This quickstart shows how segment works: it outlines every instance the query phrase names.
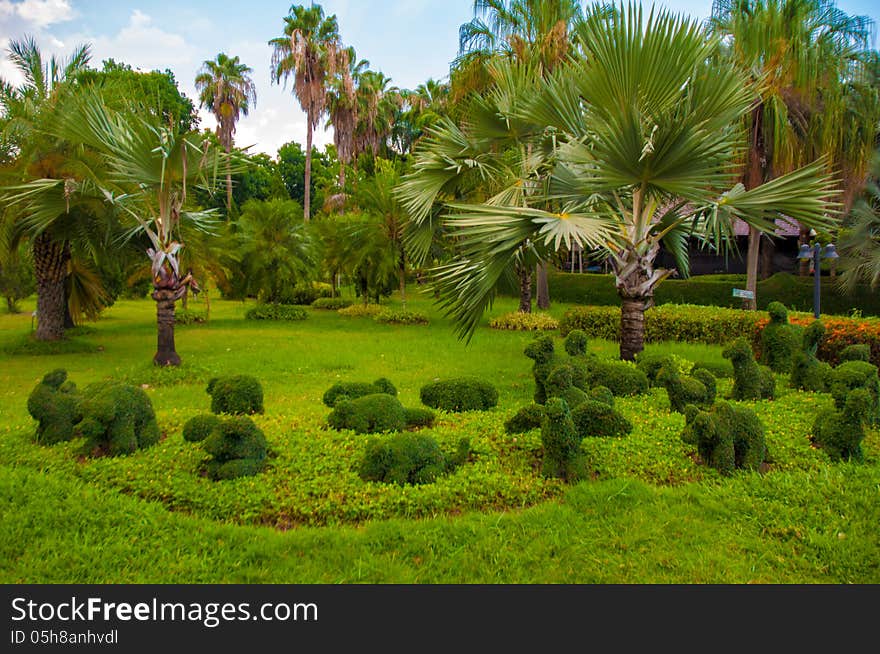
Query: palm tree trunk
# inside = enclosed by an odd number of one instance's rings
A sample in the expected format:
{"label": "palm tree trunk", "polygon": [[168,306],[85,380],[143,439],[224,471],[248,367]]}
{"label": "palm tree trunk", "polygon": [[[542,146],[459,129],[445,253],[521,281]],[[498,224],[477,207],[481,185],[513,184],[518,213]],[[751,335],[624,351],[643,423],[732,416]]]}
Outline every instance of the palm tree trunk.
{"label": "palm tree trunk", "polygon": [[[232,203],[232,186],[231,163],[229,156],[227,158],[226,186],[227,188],[227,213],[226,217],[228,223],[230,219]],[[226,151],[227,155],[231,155],[231,146],[227,146]]]}
{"label": "palm tree trunk", "polygon": [[749,235],[747,257],[747,277],[746,290],[752,292],[752,298],[743,300],[743,308],[749,310],[756,310],[757,306],[756,299],[757,291],[758,266],[760,259],[760,242],[761,236],[760,232],[753,227],[749,227]]}
{"label": "palm tree trunk", "polygon": [[304,222],[308,223],[310,220],[311,187],[312,150],[313,131],[312,124],[312,116],[307,116],[307,132],[305,160],[304,193]]}
{"label": "palm tree trunk", "polygon": [[339,175],[338,184],[340,191],[340,193],[344,193],[346,176],[345,163],[341,161],[339,161],[340,170]]}
{"label": "palm tree trunk", "polygon": [[[748,154],[748,167],[745,182],[746,189],[751,190],[764,183],[764,168],[767,155],[763,137],[763,104],[759,103],[752,111],[751,126],[751,141]],[[757,283],[761,241],[760,233],[751,226],[749,232],[747,258],[747,275],[746,290],[752,292],[752,299],[744,299],[743,308],[749,310],[757,310]]]}
{"label": "palm tree trunk", "polygon": [[620,359],[627,361],[633,361],[638,353],[643,352],[645,337],[645,314],[648,298],[632,298],[622,297],[620,349]]}
{"label": "palm tree trunk", "polygon": [[519,270],[520,288],[520,292],[519,313],[532,313],[532,275],[527,268],[524,267]]}
{"label": "palm tree trunk", "polygon": [[34,238],[32,246],[35,274],[37,285],[37,318],[38,322],[35,337],[38,341],[57,341],[63,337],[66,299],[64,285],[67,269],[67,259],[69,252],[65,247],[52,240],[51,236],[45,232]]}
{"label": "palm tree trunk", "polygon": [[399,272],[399,288],[401,296],[403,310],[406,311],[406,262],[405,255],[401,254]]}
{"label": "palm tree trunk", "polygon": [[550,301],[548,277],[547,265],[545,261],[537,265],[537,281],[536,285],[537,295],[537,304],[539,309],[546,310],[550,308]]}
{"label": "palm tree trunk", "polygon": [[174,336],[175,292],[169,289],[155,290],[152,296],[157,304],[157,352],[154,357],[154,364],[161,366],[177,366],[181,365],[181,359],[176,352]]}

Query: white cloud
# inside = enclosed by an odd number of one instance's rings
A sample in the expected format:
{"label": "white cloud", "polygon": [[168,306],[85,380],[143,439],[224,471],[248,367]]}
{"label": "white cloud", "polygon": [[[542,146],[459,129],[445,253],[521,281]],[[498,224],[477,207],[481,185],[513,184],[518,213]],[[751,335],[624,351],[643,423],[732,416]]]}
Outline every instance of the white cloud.
{"label": "white cloud", "polygon": [[0,59],[0,78],[15,84],[21,83],[23,79],[19,72],[9,61],[5,55],[11,39],[18,39],[25,35],[33,35],[38,41],[47,40],[55,51],[64,47],[62,42],[46,34],[46,28],[52,25],[68,21],[75,17],[75,12],[68,0],[0,0],[0,49],[4,55]]}
{"label": "white cloud", "polygon": [[74,17],[75,13],[68,0],[23,0],[12,4],[15,11],[23,20],[34,25],[40,29],[56,23],[68,21]]}

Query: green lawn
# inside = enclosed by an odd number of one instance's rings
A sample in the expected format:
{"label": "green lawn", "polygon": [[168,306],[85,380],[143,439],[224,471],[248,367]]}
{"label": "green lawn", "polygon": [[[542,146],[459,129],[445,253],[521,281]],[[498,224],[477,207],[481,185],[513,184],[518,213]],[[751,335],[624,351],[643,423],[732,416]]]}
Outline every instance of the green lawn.
{"label": "green lawn", "polygon": [[[415,295],[411,304],[432,316],[431,326],[395,327],[310,309],[307,321],[286,324],[245,322],[245,304],[213,300],[210,324],[177,327],[177,347],[185,362],[181,370],[156,370],[149,364],[155,348],[154,305],[148,301],[120,301],[95,325],[80,331],[68,352],[49,356],[0,353],[0,582],[25,582],[442,583],[691,583],[716,582],[831,583],[880,581],[880,437],[869,434],[865,464],[833,464],[807,440],[814,411],[830,404],[830,397],[789,391],[780,376],[777,401],[754,403],[767,427],[770,464],[765,474],[741,473],[726,479],[695,461],[693,449],[680,441],[683,416],[670,414],[664,390],[617,401],[636,429],[624,439],[588,439],[583,443],[594,477],[573,487],[540,477],[541,447],[538,431],[515,438],[504,434],[503,421],[532,397],[531,361],[521,354],[532,334],[488,330],[488,318],[516,308],[512,300],[500,300],[468,346],[456,340],[449,325],[425,298]],[[447,449],[467,435],[475,451],[471,461],[430,486],[402,487],[363,482],[355,472],[367,438],[327,429],[321,395],[336,380],[392,379],[405,406],[419,406],[418,388],[440,376],[477,375],[498,385],[500,405],[491,412],[441,416],[430,432]],[[34,426],[24,403],[42,374],[62,366],[80,387],[105,378],[125,379],[146,387],[165,437],[158,445],[127,458],[89,460],[78,456],[78,442],[45,448],[31,442]],[[266,414],[256,418],[273,449],[269,468],[258,477],[214,483],[197,474],[204,452],[181,438],[182,423],[210,407],[204,383],[216,373],[255,374],[264,385]],[[30,313],[0,316],[0,348],[11,353],[30,329]],[[651,345],[693,360],[721,361],[720,348],[682,344]],[[617,344],[592,341],[591,351],[613,356]],[[558,317],[567,307],[556,304],[551,312]]]}

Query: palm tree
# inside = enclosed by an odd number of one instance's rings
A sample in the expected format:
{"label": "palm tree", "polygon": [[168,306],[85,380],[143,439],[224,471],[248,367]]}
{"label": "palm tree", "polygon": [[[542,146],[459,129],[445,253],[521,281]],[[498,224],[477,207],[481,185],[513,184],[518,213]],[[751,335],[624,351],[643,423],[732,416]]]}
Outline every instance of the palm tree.
{"label": "palm tree", "polygon": [[844,290],[853,292],[859,283],[867,283],[874,289],[880,287],[880,151],[877,151],[872,162],[872,175],[865,189],[864,196],[856,202],[849,217],[849,227],[843,233],[840,240],[841,266],[843,273],[839,281]]}
{"label": "palm tree", "polygon": [[346,166],[350,164],[356,155],[356,133],[358,117],[357,87],[361,74],[369,67],[369,62],[365,60],[357,61],[355,49],[349,46],[340,55],[340,65],[336,73],[330,80],[327,94],[328,126],[332,125],[334,129],[334,141],[340,166],[338,184],[340,193],[345,193],[345,182]]}
{"label": "palm tree", "polygon": [[33,37],[25,37],[22,41],[10,41],[8,54],[10,61],[23,77],[23,81],[18,87],[5,82],[0,83],[0,111],[4,116],[4,140],[15,160],[7,179],[11,185],[36,179],[63,180],[50,204],[41,209],[52,214],[37,227],[20,204],[16,203],[18,210],[7,212],[7,216],[17,222],[17,236],[30,235],[34,270],[36,279],[38,324],[35,336],[36,340],[57,340],[63,337],[66,305],[65,281],[69,273],[71,252],[69,240],[83,228],[78,218],[89,219],[88,212],[70,211],[76,181],[76,174],[69,158],[68,145],[46,137],[42,130],[64,106],[73,89],[72,79],[89,64],[90,48],[85,45],[77,47],[66,61],[52,57],[46,62]]}
{"label": "palm tree", "polygon": [[[847,104],[845,89],[847,81],[858,75],[859,58],[867,49],[871,23],[866,18],[848,15],[827,0],[715,0],[710,23],[712,31],[727,40],[727,57],[757,85],[759,96],[744,120],[749,142],[742,179],[746,189],[752,189],[821,155],[842,155],[845,161],[837,160],[834,164],[845,169],[856,186],[861,185],[869,158],[878,114],[865,116],[871,135],[867,143],[848,143],[849,153],[841,150],[845,130],[849,130],[857,116],[849,115],[847,120],[843,119]],[[759,230],[750,227],[747,260],[747,290],[756,293],[761,241]],[[745,301],[747,308],[756,309],[756,298]],[[802,224],[802,239],[810,230]]]}
{"label": "palm tree", "polygon": [[310,191],[313,131],[326,110],[328,76],[332,76],[337,69],[341,47],[336,16],[325,17],[322,6],[314,4],[309,7],[291,6],[288,16],[284,18],[284,36],[273,39],[268,43],[274,48],[272,60],[272,82],[284,81],[285,86],[290,76],[294,78],[294,93],[306,115],[307,124],[304,213],[305,223],[310,220]]}
{"label": "palm tree", "polygon": [[[217,122],[216,133],[227,154],[231,153],[236,125],[241,116],[247,116],[251,107],[256,105],[256,87],[250,76],[253,70],[240,62],[237,56],[231,58],[224,53],[219,53],[215,60],[206,60],[195,80],[201,106],[213,112]],[[232,178],[231,171],[227,169],[227,219],[232,209]]]}
{"label": "palm tree", "polygon": [[394,117],[401,104],[401,97],[396,87],[388,87],[392,80],[381,72],[366,70],[359,74],[357,92],[357,125],[355,133],[355,147],[356,157],[363,153],[369,154],[374,158],[378,156],[393,128]]}
{"label": "palm tree", "polygon": [[499,193],[492,203],[447,203],[448,211],[458,212],[446,221],[462,244],[456,260],[435,270],[435,284],[441,292],[441,303],[456,323],[459,336],[470,337],[493,296],[495,284],[526,243],[545,261],[563,245],[605,249],[610,257],[622,306],[620,355],[630,361],[644,348],[644,312],[652,305],[654,289],[674,272],[654,266],[662,243],[675,257],[679,270],[688,273],[687,236],[694,234],[721,248],[729,241],[733,220],[739,218],[763,230],[772,230],[774,218],[781,213],[825,229],[834,191],[820,161],[750,190],[743,189],[731,171],[744,144],[738,125],[753,103],[754,90],[732,64],[709,63],[720,43],[692,20],[653,9],[646,20],[640,8],[619,9],[608,15],[588,17],[577,29],[584,58],[540,81],[537,93],[527,76],[511,77],[524,90],[504,113],[485,113],[477,103],[470,108],[465,131],[448,124],[425,142],[416,157],[415,169],[399,187],[404,206],[418,224],[428,221],[432,205],[461,165],[491,178],[503,163],[492,137],[500,124],[516,125],[523,136],[549,149],[553,171],[544,189],[522,196],[523,179],[515,180],[508,195],[527,202],[503,202]]}

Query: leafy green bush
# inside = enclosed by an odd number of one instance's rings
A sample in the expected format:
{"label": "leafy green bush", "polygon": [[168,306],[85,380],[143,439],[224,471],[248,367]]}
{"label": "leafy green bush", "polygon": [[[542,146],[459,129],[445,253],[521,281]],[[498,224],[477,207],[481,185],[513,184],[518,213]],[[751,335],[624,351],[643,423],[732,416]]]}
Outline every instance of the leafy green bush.
{"label": "leafy green bush", "polygon": [[846,394],[842,407],[824,410],[817,415],[812,430],[812,440],[826,452],[833,461],[854,459],[860,462],[863,458],[861,444],[865,437],[864,426],[876,412],[878,402],[866,389],[858,388]]}
{"label": "leafy green bush", "polygon": [[826,379],[828,387],[838,409],[843,409],[847,398],[851,391],[861,389],[869,393],[872,401],[872,409],[868,415],[870,423],[876,423],[880,417],[880,381],[877,367],[864,361],[849,361],[841,364],[829,372]]}
{"label": "leafy green bush", "polygon": [[404,310],[385,309],[374,316],[374,321],[385,324],[414,325],[425,325],[429,324],[428,316],[424,313],[416,311]]}
{"label": "leafy green bush", "polygon": [[433,426],[436,419],[436,415],[432,410],[419,407],[414,407],[410,408],[405,408],[405,417],[407,428],[424,428]]}
{"label": "leafy green bush", "polygon": [[870,346],[866,344],[849,345],[842,350],[841,351],[839,357],[841,362],[856,361],[870,362]]}
{"label": "leafy green bush", "polygon": [[117,382],[105,382],[86,387],[80,407],[83,420],[77,425],[77,431],[86,438],[86,450],[93,454],[107,454],[111,456],[130,454],[138,450],[148,448],[159,441],[160,434],[154,411],[150,399],[141,388]]}
{"label": "leafy green bush", "polygon": [[264,414],[263,397],[263,392],[260,382],[254,377],[247,375],[232,375],[234,376],[216,377],[209,381],[206,390],[211,397],[211,411],[216,414]]}
{"label": "leafy green bush", "polygon": [[191,309],[177,309],[175,312],[175,325],[185,325],[204,324],[208,322],[208,316],[206,311],[195,310]]}
{"label": "leafy green bush", "polygon": [[391,382],[385,378],[381,378],[372,383],[358,382],[337,382],[323,394],[322,400],[325,406],[333,408],[339,400],[350,400],[373,394],[382,393],[397,397],[397,390]]}
{"label": "leafy green bush", "polygon": [[576,432],[580,438],[595,437],[603,438],[608,437],[619,437],[629,434],[633,428],[632,423],[624,416],[606,403],[594,400],[587,400],[571,411],[571,418],[575,426]]}
{"label": "leafy green bush", "polygon": [[566,336],[564,342],[564,348],[567,354],[571,357],[583,357],[587,354],[588,342],[588,336],[584,331],[575,329],[570,331]]}
{"label": "leafy green bush", "polygon": [[587,369],[587,378],[590,386],[603,386],[609,389],[615,397],[632,396],[647,393],[650,385],[647,376],[633,364],[629,362],[605,360],[597,360],[590,363]]}
{"label": "leafy green bush", "polygon": [[801,348],[793,354],[790,381],[791,388],[813,392],[822,392],[827,389],[828,377],[832,368],[826,363],[819,361],[816,354],[825,334],[825,326],[819,321],[814,321],[804,330]]}
{"label": "leafy green bush", "polygon": [[693,405],[700,407],[708,407],[714,403],[716,394],[716,381],[713,375],[704,369],[700,368],[696,370],[690,375],[683,375],[675,365],[671,363],[663,367],[657,375],[657,381],[665,387],[672,411],[684,414],[686,406]]}
{"label": "leafy green bush", "polygon": [[184,424],[183,431],[183,438],[188,442],[200,442],[205,440],[223,420],[214,414],[204,414],[193,417]]}
{"label": "leafy green bush", "polygon": [[427,384],[420,389],[420,399],[426,406],[451,412],[478,411],[488,410],[498,404],[498,390],[491,384],[479,379],[468,377],[461,377],[452,379],[440,380]]}
{"label": "leafy green bush", "polygon": [[342,316],[351,317],[374,317],[381,313],[384,309],[383,305],[375,304],[364,304],[358,303],[342,309],[339,309],[337,313]]}
{"label": "leafy green bush", "polygon": [[303,305],[311,305],[317,300],[321,298],[331,298],[333,293],[332,285],[318,282],[312,282],[310,283],[299,283],[293,286],[293,288],[284,293],[283,300],[285,304],[305,306]]}
{"label": "leafy green bush", "polygon": [[729,345],[723,352],[723,356],[731,361],[734,369],[734,384],[731,397],[738,400],[774,399],[775,394],[775,378],[771,370],[765,366],[759,365],[755,360],[751,346],[745,338],[739,338]]}
{"label": "leafy green bush", "polygon": [[685,410],[686,425],[682,435],[682,440],[696,447],[703,462],[719,471],[722,475],[730,475],[737,469],[758,470],[766,456],[765,429],[755,412],[748,408],[735,406],[727,402],[722,401],[717,403],[709,411],[703,411],[694,406],[690,406]]}
{"label": "leafy green bush", "polygon": [[788,312],[785,306],[779,302],[771,302],[767,309],[771,321],[762,329],[760,338],[761,356],[761,362],[777,373],[788,373],[792,371],[793,357],[799,348],[803,335],[803,330],[800,326],[790,325],[788,318]]}
{"label": "leafy green bush", "polygon": [[57,369],[45,375],[41,382],[36,385],[29,397],[27,403],[28,412],[38,423],[35,438],[36,442],[45,445],[50,445],[71,440],[74,436],[74,425],[82,419],[79,408],[80,398],[74,383],[67,381],[67,372],[62,369]]}
{"label": "leafy green bush", "polygon": [[315,300],[311,305],[313,309],[328,310],[337,310],[346,308],[352,306],[353,303],[349,300],[339,297],[323,297]]}
{"label": "leafy green bush", "polygon": [[548,331],[558,329],[559,325],[558,321],[548,314],[539,312],[533,313],[511,312],[494,318],[490,320],[489,327],[493,329],[517,331]]}
{"label": "leafy green bush", "polygon": [[576,481],[585,477],[586,469],[585,459],[580,451],[581,438],[577,430],[568,407],[564,400],[557,398],[550,398],[545,405],[545,415],[542,423],[541,438],[544,456],[543,461],[543,474],[548,477],[560,478],[570,482]]}
{"label": "leafy green bush", "polygon": [[424,434],[400,433],[385,439],[374,438],[368,442],[365,454],[359,466],[358,473],[363,480],[386,483],[419,485],[434,482],[438,476],[448,473],[466,460],[470,452],[470,444],[468,439],[462,439],[455,454],[450,456],[443,453],[437,441],[433,438]]}
{"label": "leafy green bush", "polygon": [[600,385],[592,388],[587,392],[587,398],[591,400],[603,403],[612,408],[615,406],[615,400],[613,394],[609,388]]}
{"label": "leafy green bush", "polygon": [[508,434],[521,434],[541,427],[545,415],[543,406],[539,404],[533,403],[520,409],[504,423],[505,431]]}
{"label": "leafy green bush", "polygon": [[407,427],[407,417],[406,412],[397,397],[383,393],[376,393],[351,400],[338,400],[328,418],[328,424],[334,429],[339,430],[348,429],[361,434],[400,431]]}
{"label": "leafy green bush", "polygon": [[296,321],[305,320],[308,316],[306,310],[299,306],[283,304],[261,304],[245,312],[245,319],[250,320],[281,321]]}
{"label": "leafy green bush", "polygon": [[636,365],[638,369],[644,372],[651,386],[662,385],[657,379],[658,375],[662,368],[674,368],[679,375],[685,375],[689,374],[694,366],[693,363],[674,354],[646,353],[644,351],[636,354]]}
{"label": "leafy green bush", "polygon": [[202,442],[202,447],[211,457],[206,466],[207,475],[214,481],[233,479],[238,477],[255,475],[262,469],[268,452],[267,442],[264,434],[248,416],[234,416],[217,423],[211,432]]}

